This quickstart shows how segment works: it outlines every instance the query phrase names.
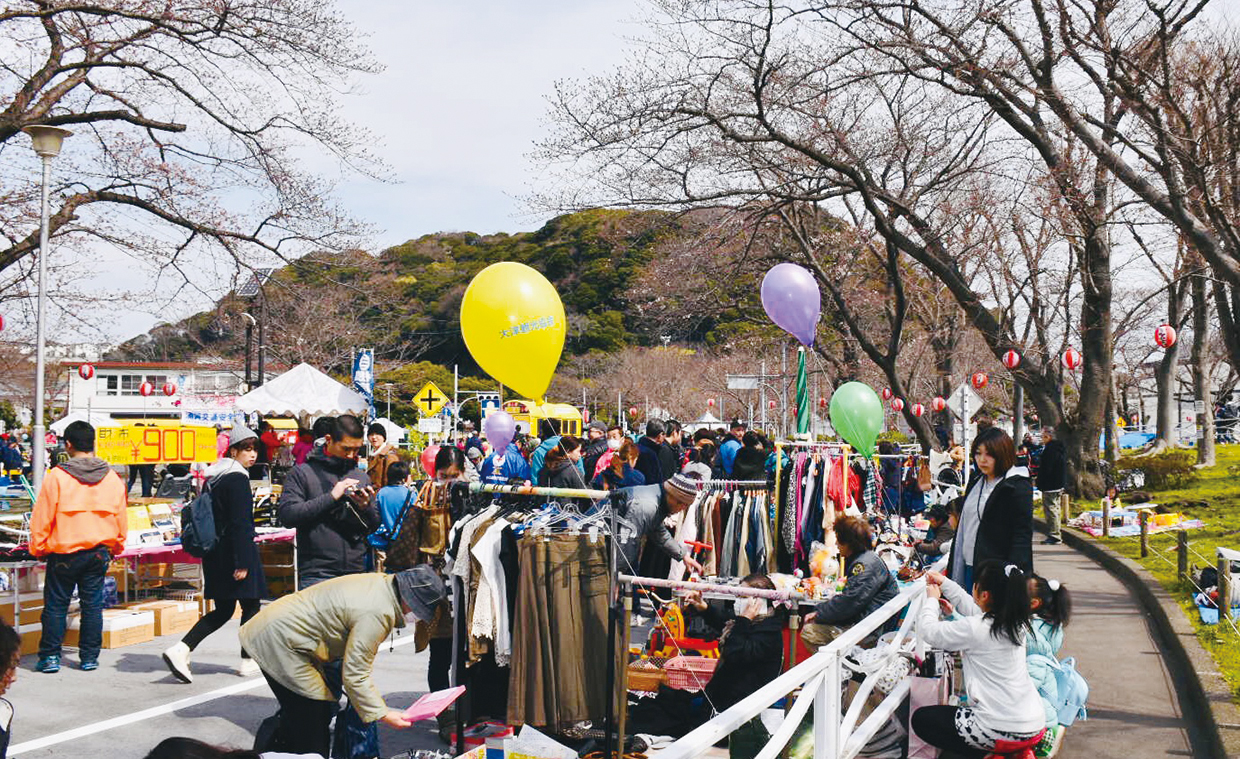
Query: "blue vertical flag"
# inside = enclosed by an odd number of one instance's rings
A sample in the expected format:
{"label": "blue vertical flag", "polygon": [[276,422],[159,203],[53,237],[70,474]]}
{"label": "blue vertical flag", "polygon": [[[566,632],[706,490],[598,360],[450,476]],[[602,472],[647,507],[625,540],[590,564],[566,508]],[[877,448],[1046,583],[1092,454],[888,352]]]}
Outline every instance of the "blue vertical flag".
{"label": "blue vertical flag", "polygon": [[374,366],[374,354],[373,349],[359,349],[355,355],[352,374],[352,381],[353,389],[362,395],[367,400],[369,417],[375,419],[374,396],[375,379]]}

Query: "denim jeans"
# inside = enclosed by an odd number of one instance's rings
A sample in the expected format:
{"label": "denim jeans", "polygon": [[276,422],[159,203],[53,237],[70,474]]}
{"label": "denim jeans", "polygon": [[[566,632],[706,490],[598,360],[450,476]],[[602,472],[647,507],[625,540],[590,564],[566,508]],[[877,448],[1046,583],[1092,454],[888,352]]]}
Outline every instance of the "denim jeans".
{"label": "denim jeans", "polygon": [[40,657],[60,655],[65,632],[67,611],[75,586],[78,590],[81,610],[79,638],[79,657],[81,661],[97,661],[102,642],[103,583],[111,560],[110,553],[105,545],[94,548],[70,554],[51,554],[46,557],[46,574],[44,592],[44,608],[41,618],[42,629],[39,650]]}

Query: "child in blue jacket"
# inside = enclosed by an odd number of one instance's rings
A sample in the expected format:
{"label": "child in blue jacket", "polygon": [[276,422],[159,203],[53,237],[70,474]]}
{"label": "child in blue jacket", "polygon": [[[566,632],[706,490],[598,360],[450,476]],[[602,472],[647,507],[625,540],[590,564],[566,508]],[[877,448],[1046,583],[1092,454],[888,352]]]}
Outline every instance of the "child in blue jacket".
{"label": "child in blue jacket", "polygon": [[1059,581],[1034,575],[1029,579],[1031,617],[1031,634],[1026,637],[1026,653],[1029,673],[1037,687],[1046,715],[1047,732],[1036,753],[1040,757],[1053,757],[1058,751],[1065,729],[1059,724],[1056,707],[1060,700],[1055,673],[1041,657],[1058,661],[1058,654],[1064,640],[1064,630],[1071,615],[1071,603],[1069,594]]}

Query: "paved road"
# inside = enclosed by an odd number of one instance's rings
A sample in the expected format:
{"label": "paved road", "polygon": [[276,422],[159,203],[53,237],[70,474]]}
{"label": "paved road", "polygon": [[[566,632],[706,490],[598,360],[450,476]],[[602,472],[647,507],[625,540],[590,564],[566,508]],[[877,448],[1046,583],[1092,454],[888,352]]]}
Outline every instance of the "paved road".
{"label": "paved road", "polygon": [[[195,683],[183,685],[169,674],[159,655],[176,637],[157,639],[151,643],[102,652],[99,671],[86,673],[76,669],[76,653],[67,651],[68,666],[53,676],[32,672],[35,657],[24,657],[17,680],[7,696],[15,707],[11,756],[30,757],[140,759],[165,736],[187,736],[230,747],[249,748],[260,720],[274,713],[278,705],[262,678],[243,679],[233,670],[239,660],[236,619],[206,640],[194,654]],[[415,654],[411,633],[395,639],[402,644],[390,652],[385,644],[377,660],[376,683],[391,706],[406,707],[426,691],[426,653]],[[404,732],[381,726],[381,746],[384,757],[409,749],[442,748],[432,722],[421,722]],[[44,747],[34,747],[30,744],[49,738],[60,742]],[[75,737],[70,732],[79,728],[92,734]],[[116,720],[133,722],[109,727],[109,722]]]}
{"label": "paved road", "polygon": [[1172,681],[1138,602],[1117,579],[1086,557],[1065,546],[1035,546],[1035,570],[1043,576],[1060,580],[1071,591],[1074,612],[1060,656],[1076,656],[1079,670],[1090,684],[1089,719],[1073,726],[1067,733],[1060,756],[1067,759],[1194,757],[1187,725],[1180,713]]}

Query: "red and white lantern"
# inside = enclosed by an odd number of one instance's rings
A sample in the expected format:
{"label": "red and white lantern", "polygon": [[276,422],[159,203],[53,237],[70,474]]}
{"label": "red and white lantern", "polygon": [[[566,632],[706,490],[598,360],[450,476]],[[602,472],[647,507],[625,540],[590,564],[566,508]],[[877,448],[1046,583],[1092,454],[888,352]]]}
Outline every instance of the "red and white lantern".
{"label": "red and white lantern", "polygon": [[0,331],[3,331],[5,322],[4,323],[4,319],[3,315],[0,315]]}
{"label": "red and white lantern", "polygon": [[627,410],[630,417],[636,417],[638,413],[638,409],[635,407],[631,407]]}
{"label": "red and white lantern", "polygon": [[143,382],[139,387],[139,394],[144,397],[148,397],[152,395],[155,389],[153,384],[149,382]]}
{"label": "red and white lantern", "polygon": [[714,408],[716,404],[716,400],[713,398],[708,398],[707,400],[707,404],[708,408],[712,409]]}
{"label": "red and white lantern", "polygon": [[1002,364],[1009,370],[1014,370],[1021,364],[1021,356],[1016,350],[1007,350],[1002,357]]}
{"label": "red and white lantern", "polygon": [[167,382],[162,386],[162,391],[165,396],[171,396],[175,394],[177,390],[177,385],[171,382]]}
{"label": "red and white lantern", "polygon": [[1070,370],[1076,370],[1082,365],[1083,359],[1082,354],[1074,348],[1069,348],[1064,353],[1061,360],[1064,367]]}
{"label": "red and white lantern", "polygon": [[941,396],[936,396],[932,401],[931,407],[936,413],[945,411],[947,407],[947,400]]}
{"label": "red and white lantern", "polygon": [[78,373],[83,380],[89,380],[93,378],[95,371],[94,366],[88,363],[84,363],[79,366]]}
{"label": "red and white lantern", "polygon": [[987,386],[989,378],[985,372],[975,372],[971,378],[971,383],[976,390],[981,390]]}
{"label": "red and white lantern", "polygon": [[768,402],[768,408],[772,410],[775,410],[777,403],[773,400],[769,401]]}
{"label": "red and white lantern", "polygon": [[926,410],[925,405],[918,403],[913,405],[911,409],[911,413],[916,417],[920,417],[924,415]]}
{"label": "red and white lantern", "polygon": [[1156,328],[1154,332],[1154,338],[1157,345],[1163,348],[1170,348],[1176,343],[1177,337],[1177,333],[1175,329],[1172,325],[1164,323]]}
{"label": "red and white lantern", "polygon": [[881,396],[884,401],[889,401],[893,398],[894,394],[892,390],[888,387],[884,387],[881,392]]}
{"label": "red and white lantern", "polygon": [[828,400],[824,397],[820,397],[819,402],[819,407],[822,409],[826,409],[828,406]]}
{"label": "red and white lantern", "polygon": [[891,402],[891,406],[892,410],[898,413],[902,412],[905,406],[904,400],[900,398],[894,398]]}

